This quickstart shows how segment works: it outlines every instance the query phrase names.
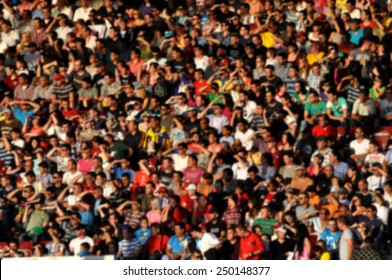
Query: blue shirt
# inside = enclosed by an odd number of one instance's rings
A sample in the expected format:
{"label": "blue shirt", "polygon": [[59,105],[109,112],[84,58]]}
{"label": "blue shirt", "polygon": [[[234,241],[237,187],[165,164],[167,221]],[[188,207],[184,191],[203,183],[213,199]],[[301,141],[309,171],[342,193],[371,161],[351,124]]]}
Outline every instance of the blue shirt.
{"label": "blue shirt", "polygon": [[92,231],[93,229],[94,218],[92,213],[89,211],[82,211],[84,212],[79,211],[79,213],[81,216],[81,221],[80,223],[85,226],[88,231]]}
{"label": "blue shirt", "polygon": [[130,180],[132,183],[134,176],[135,172],[133,170],[129,169],[130,170],[125,170],[119,167],[118,167],[116,168],[115,169],[115,175],[116,179],[121,179],[121,176],[126,173],[130,175]]}
{"label": "blue shirt", "polygon": [[354,34],[350,29],[349,33],[351,37],[350,38],[350,42],[356,45],[359,45],[359,42],[362,37],[364,37],[364,33],[363,29],[359,29],[357,33],[358,34]]}
{"label": "blue shirt", "polygon": [[337,250],[338,248],[338,242],[342,233],[340,230],[339,230],[334,233],[331,232],[328,228],[323,231],[321,236],[320,239],[325,241],[326,245],[326,249],[329,251]]}
{"label": "blue shirt", "polygon": [[171,252],[174,253],[182,253],[184,250],[185,241],[189,239],[191,239],[187,235],[180,241],[176,235],[175,235],[171,237],[168,242],[168,245],[171,246]]}
{"label": "blue shirt", "polygon": [[139,228],[139,229],[135,231],[135,236],[140,243],[145,244],[147,240],[151,235],[151,231],[150,228],[148,228],[145,230],[144,230],[141,228]]}
{"label": "blue shirt", "polygon": [[15,118],[16,119],[22,123],[20,124],[24,125],[25,122],[27,118],[27,117],[32,116],[34,114],[34,110],[32,109],[31,109],[28,111],[24,111],[20,109],[21,108],[15,106],[13,109],[14,114]]}

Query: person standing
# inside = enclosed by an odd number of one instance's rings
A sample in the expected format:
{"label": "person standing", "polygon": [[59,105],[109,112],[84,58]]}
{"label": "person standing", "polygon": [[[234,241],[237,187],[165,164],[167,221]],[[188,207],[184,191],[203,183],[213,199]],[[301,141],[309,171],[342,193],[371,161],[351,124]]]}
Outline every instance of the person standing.
{"label": "person standing", "polygon": [[342,234],[339,243],[339,256],[340,260],[350,260],[352,257],[354,246],[354,241],[353,234],[350,228],[349,227],[349,223],[348,218],[344,216],[340,216],[338,219],[338,227],[342,232]]}

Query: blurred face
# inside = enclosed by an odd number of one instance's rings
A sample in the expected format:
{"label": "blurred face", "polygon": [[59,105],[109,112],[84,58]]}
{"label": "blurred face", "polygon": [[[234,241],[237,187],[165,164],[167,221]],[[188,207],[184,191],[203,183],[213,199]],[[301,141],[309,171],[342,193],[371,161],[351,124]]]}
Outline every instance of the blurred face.
{"label": "blurred face", "polygon": [[176,237],[177,236],[183,236],[184,232],[184,231],[180,226],[176,225],[174,229]]}
{"label": "blurred face", "polygon": [[333,232],[335,232],[337,229],[337,222],[335,221],[329,221],[328,224],[329,229]]}
{"label": "blurred face", "polygon": [[247,231],[237,228],[236,229],[236,235],[239,237],[244,237],[246,232]]}
{"label": "blurred face", "polygon": [[330,177],[332,176],[334,171],[332,167],[331,166],[327,166],[324,170],[325,174],[329,177]]}
{"label": "blurred face", "polygon": [[231,230],[233,229],[228,229],[227,232],[227,238],[230,242],[230,240],[234,240],[234,239],[236,235],[235,231]]}

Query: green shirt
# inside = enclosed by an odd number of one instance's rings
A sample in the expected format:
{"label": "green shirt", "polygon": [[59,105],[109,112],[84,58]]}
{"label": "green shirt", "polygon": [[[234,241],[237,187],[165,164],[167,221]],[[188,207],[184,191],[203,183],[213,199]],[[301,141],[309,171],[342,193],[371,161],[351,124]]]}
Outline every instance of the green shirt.
{"label": "green shirt", "polygon": [[[299,103],[297,104],[301,104],[302,102],[302,101],[298,93],[299,92],[295,92],[293,95],[293,98]],[[307,102],[309,94],[309,92],[306,92],[305,97],[305,101]]]}
{"label": "green shirt", "polygon": [[257,225],[261,227],[262,231],[263,234],[267,234],[271,236],[274,234],[273,226],[277,224],[277,220],[273,219],[266,220],[261,218],[257,218],[252,225],[252,227]]}
{"label": "green shirt", "polygon": [[313,103],[307,102],[305,105],[305,112],[308,112],[311,117],[314,117],[320,114],[325,113],[326,109],[326,103],[323,101],[319,101],[315,106]]}
{"label": "green shirt", "polygon": [[45,225],[49,223],[49,216],[45,211],[41,210],[34,210],[31,214],[29,220],[26,230],[28,232],[32,230],[33,228],[40,227],[42,228]]}
{"label": "green shirt", "polygon": [[112,156],[113,156],[115,160],[121,159],[127,156],[128,152],[128,146],[121,142],[117,141],[111,149],[110,147],[110,152]]}
{"label": "green shirt", "polygon": [[[372,88],[369,90],[370,96],[370,98],[376,101],[379,101],[379,98],[377,98],[376,93],[374,88]],[[384,86],[380,88],[380,90],[384,90],[387,88]]]}
{"label": "green shirt", "polygon": [[337,117],[341,117],[343,115],[343,111],[348,109],[348,107],[346,99],[342,97],[339,97],[337,101],[337,104],[335,104],[332,102],[328,101],[327,104],[327,109],[331,109],[333,113],[333,115]]}
{"label": "green shirt", "polygon": [[[219,94],[217,94],[212,92],[208,92],[207,95],[207,99],[208,97],[209,102],[211,102],[215,99],[221,95]],[[219,99],[219,100],[214,103],[216,104],[222,104],[222,99]]]}

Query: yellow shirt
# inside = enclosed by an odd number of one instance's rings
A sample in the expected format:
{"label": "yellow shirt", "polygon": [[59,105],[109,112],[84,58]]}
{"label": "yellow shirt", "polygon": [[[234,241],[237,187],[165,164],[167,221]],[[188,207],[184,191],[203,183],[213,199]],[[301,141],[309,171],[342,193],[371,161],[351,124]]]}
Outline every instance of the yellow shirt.
{"label": "yellow shirt", "polygon": [[259,166],[261,165],[262,155],[262,153],[258,152],[250,154],[249,155],[247,158],[247,161],[252,165]]}
{"label": "yellow shirt", "polygon": [[336,7],[342,11],[346,10],[346,4],[347,0],[336,0],[335,5]]}
{"label": "yellow shirt", "polygon": [[263,46],[267,48],[269,48],[275,45],[276,43],[272,35],[274,35],[270,32],[268,31],[261,34],[260,34],[262,41]]}
{"label": "yellow shirt", "polygon": [[384,24],[384,25],[387,29],[390,25],[392,21],[392,18],[390,17],[388,17]]}
{"label": "yellow shirt", "polygon": [[311,52],[308,56],[307,54],[307,59],[309,66],[311,66],[320,59],[324,56],[324,52],[320,52],[316,55],[312,53]]}
{"label": "yellow shirt", "polygon": [[331,260],[331,256],[329,252],[325,252],[321,255],[320,260]]}

